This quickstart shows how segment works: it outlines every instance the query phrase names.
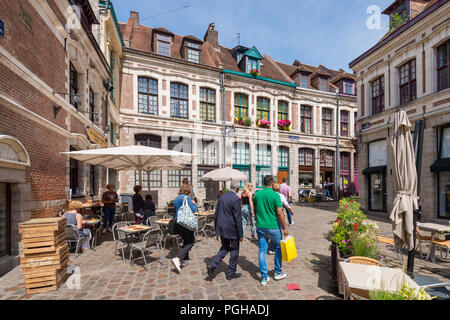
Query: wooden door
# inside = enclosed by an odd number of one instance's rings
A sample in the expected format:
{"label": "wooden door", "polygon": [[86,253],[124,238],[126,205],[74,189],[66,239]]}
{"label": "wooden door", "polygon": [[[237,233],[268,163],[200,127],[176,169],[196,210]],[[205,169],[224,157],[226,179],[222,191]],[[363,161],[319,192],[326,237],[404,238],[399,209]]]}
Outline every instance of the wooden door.
{"label": "wooden door", "polygon": [[[282,184],[284,178],[288,179],[288,175],[288,171],[278,171],[277,178],[277,182],[278,184]],[[290,180],[286,180],[288,181]]]}

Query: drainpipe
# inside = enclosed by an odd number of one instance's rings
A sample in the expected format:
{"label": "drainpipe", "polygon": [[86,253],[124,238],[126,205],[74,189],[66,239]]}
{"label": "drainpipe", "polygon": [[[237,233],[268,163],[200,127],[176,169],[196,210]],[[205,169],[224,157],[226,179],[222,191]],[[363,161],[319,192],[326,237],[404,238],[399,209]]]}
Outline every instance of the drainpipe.
{"label": "drainpipe", "polygon": [[[222,118],[222,127],[223,147],[223,151],[222,149],[223,155],[223,168],[227,167],[226,166],[226,120],[225,99],[225,92],[224,77],[224,73],[222,68],[220,77],[221,97]],[[222,190],[226,188],[226,184],[224,181],[222,184]]]}
{"label": "drainpipe", "polygon": [[337,101],[336,116],[336,141],[335,170],[336,174],[335,179],[335,186],[336,198],[339,203],[340,178],[340,134],[339,130],[340,108],[340,101],[339,88],[330,83],[330,84],[334,89],[335,87]]}

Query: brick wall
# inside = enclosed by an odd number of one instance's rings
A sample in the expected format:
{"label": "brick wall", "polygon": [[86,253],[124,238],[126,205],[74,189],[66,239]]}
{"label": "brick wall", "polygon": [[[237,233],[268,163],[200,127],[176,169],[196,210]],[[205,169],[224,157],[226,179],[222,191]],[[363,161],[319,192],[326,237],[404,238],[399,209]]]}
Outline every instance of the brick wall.
{"label": "brick wall", "polygon": [[3,39],[0,39],[0,45],[46,83],[56,91],[64,92],[66,80],[65,75],[65,54],[63,45],[57,39],[54,34],[28,1],[24,0],[16,1],[0,1],[0,10],[2,19],[5,25],[5,35]]}
{"label": "brick wall", "polygon": [[133,79],[133,75],[123,73],[121,76],[121,82],[122,86],[121,91],[121,101],[120,106],[121,108],[133,110],[134,99],[133,98],[134,92]]}

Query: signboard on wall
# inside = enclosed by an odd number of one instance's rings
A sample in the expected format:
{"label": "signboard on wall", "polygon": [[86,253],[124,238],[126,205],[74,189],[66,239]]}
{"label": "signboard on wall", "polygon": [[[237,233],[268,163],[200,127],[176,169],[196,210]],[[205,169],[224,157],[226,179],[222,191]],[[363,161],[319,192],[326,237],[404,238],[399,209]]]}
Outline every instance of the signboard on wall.
{"label": "signboard on wall", "polygon": [[86,128],[86,134],[88,138],[89,141],[95,144],[97,144],[101,146],[102,148],[106,148],[107,146],[105,137],[101,134],[99,133],[95,130],[91,128]]}
{"label": "signboard on wall", "polygon": [[369,128],[370,128],[371,124],[372,123],[368,122],[361,125],[361,131],[365,130]]}
{"label": "signboard on wall", "polygon": [[292,140],[300,140],[300,138],[301,137],[297,136],[290,135],[288,138]]}

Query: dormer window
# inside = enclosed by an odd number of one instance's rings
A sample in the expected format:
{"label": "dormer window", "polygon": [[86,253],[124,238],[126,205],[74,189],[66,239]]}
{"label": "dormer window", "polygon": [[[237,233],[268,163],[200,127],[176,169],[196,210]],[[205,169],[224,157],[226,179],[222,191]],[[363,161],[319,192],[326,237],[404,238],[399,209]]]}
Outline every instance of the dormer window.
{"label": "dormer window", "polygon": [[324,78],[320,78],[320,90],[323,91],[328,91],[327,79]]}
{"label": "dormer window", "polygon": [[200,46],[201,45],[190,42],[187,42],[186,45],[186,49],[187,53],[186,58],[187,56],[187,61],[195,63],[200,63]]}
{"label": "dormer window", "polygon": [[253,70],[258,70],[256,71],[260,72],[259,65],[260,65],[258,60],[251,58],[247,57],[247,68],[246,72],[249,73]]}
{"label": "dormer window", "polygon": [[354,95],[354,83],[350,81],[344,81],[343,84],[343,88],[344,94],[353,95]]}
{"label": "dormer window", "polygon": [[156,44],[157,48],[156,53],[157,51],[157,54],[170,57],[171,55],[171,37],[167,36],[168,35],[157,34]]}
{"label": "dormer window", "polygon": [[300,82],[299,80],[300,84],[299,82],[301,88],[308,88],[308,80],[309,76],[307,75],[301,74],[299,77]]}

